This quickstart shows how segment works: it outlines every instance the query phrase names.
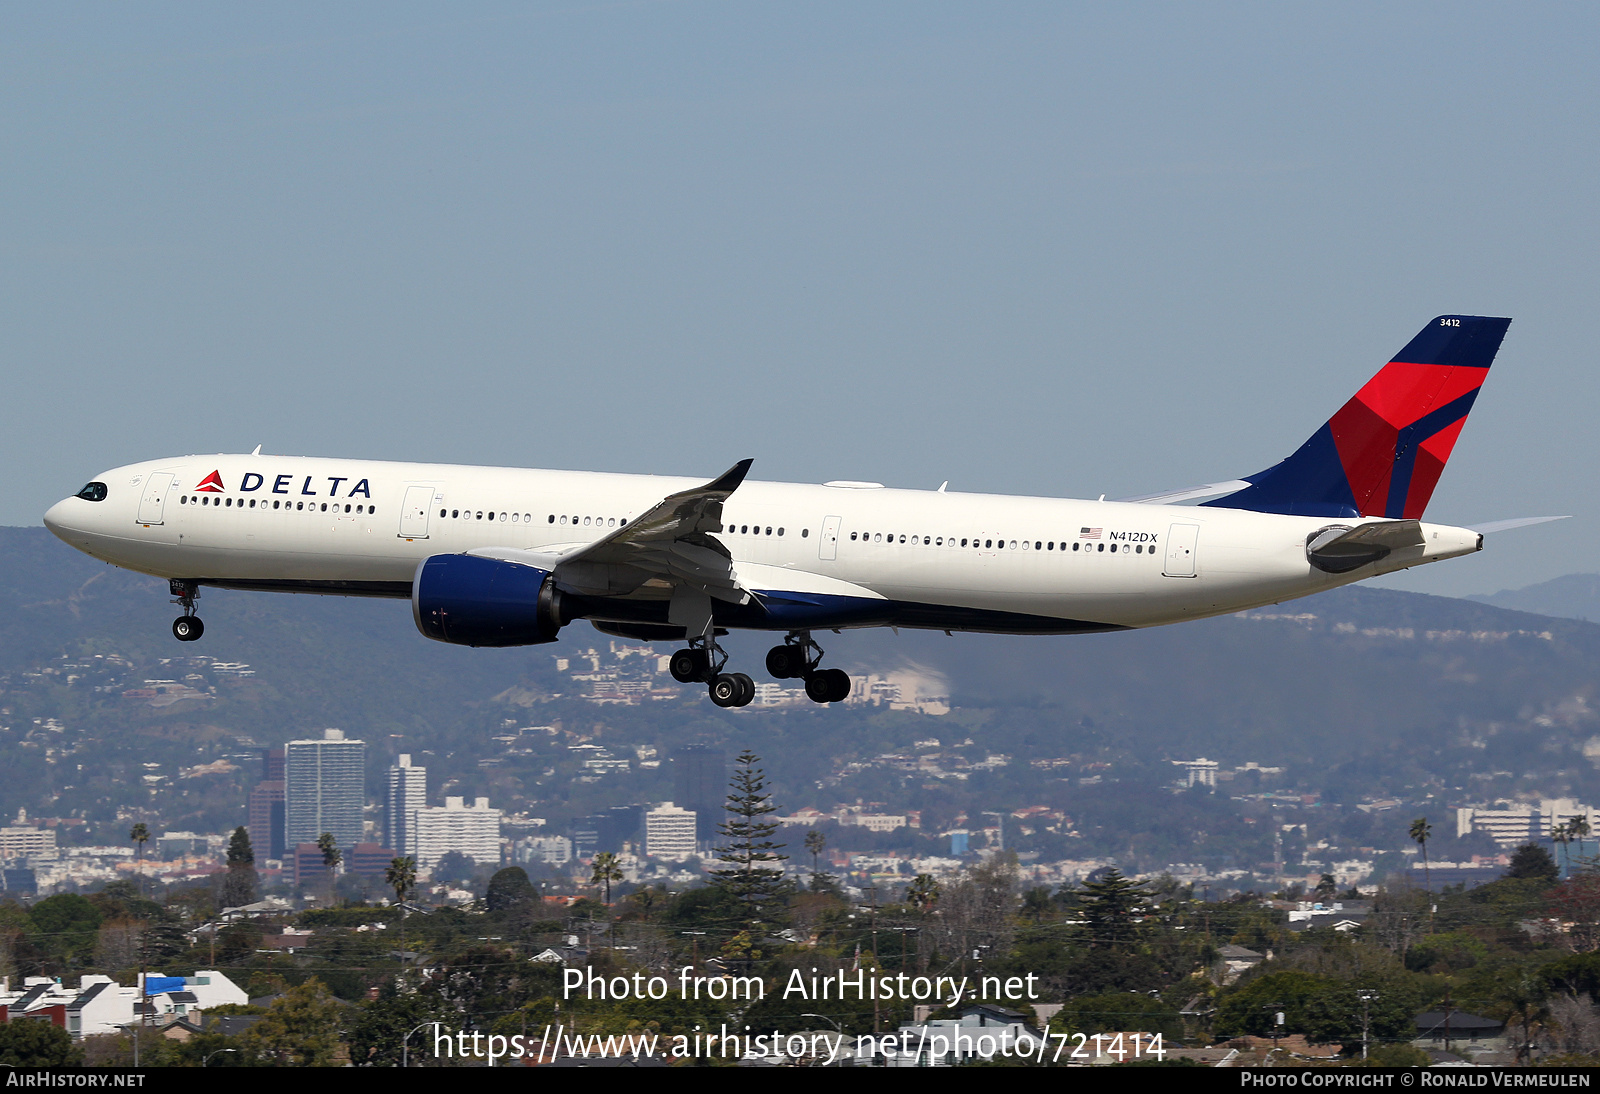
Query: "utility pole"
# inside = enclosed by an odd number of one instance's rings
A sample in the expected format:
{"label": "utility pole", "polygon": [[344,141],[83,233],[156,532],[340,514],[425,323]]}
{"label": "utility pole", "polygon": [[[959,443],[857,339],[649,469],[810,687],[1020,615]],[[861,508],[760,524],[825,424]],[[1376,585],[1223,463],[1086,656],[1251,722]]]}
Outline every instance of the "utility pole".
{"label": "utility pole", "polygon": [[1378,992],[1369,990],[1359,990],[1356,995],[1363,1005],[1362,1028],[1362,1059],[1366,1061],[1368,1057],[1369,1037],[1369,1019],[1370,1003],[1379,998]]}

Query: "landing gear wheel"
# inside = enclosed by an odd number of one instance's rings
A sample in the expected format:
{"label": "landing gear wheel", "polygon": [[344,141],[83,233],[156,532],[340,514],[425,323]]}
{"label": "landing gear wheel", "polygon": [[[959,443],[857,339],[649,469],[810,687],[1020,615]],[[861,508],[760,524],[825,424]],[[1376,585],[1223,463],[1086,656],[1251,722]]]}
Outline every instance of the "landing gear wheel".
{"label": "landing gear wheel", "polygon": [[746,705],[754,695],[754,686],[749,677],[739,673],[725,673],[717,676],[711,683],[709,688],[710,698],[715,705],[726,708]]}
{"label": "landing gear wheel", "polygon": [[831,684],[829,702],[842,702],[849,697],[851,690],[851,683],[849,675],[841,669],[829,669],[820,674],[830,679]]}
{"label": "landing gear wheel", "polygon": [[851,689],[851,683],[848,674],[838,669],[828,669],[815,672],[806,678],[805,688],[807,696],[814,702],[823,704],[842,701],[848,697]]}
{"label": "landing gear wheel", "polygon": [[802,677],[807,666],[804,647],[786,644],[771,648],[766,656],[766,667],[769,675],[777,679],[792,679]]}
{"label": "landing gear wheel", "polygon": [[705,649],[690,648],[677,650],[669,660],[669,670],[674,679],[681,683],[689,683],[705,680],[709,674],[710,657]]}
{"label": "landing gear wheel", "polygon": [[197,616],[183,616],[174,620],[172,627],[174,637],[183,642],[191,642],[199,639],[204,631],[204,624]]}

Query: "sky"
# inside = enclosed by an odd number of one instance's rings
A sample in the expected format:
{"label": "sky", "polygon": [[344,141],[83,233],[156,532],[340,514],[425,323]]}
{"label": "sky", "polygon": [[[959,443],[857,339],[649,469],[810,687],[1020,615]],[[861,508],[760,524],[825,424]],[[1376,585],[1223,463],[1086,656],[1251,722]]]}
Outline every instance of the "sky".
{"label": "sky", "polygon": [[1251,474],[1287,456],[1435,314],[1498,314],[1515,320],[1426,516],[1448,524],[1570,512],[1573,520],[1491,536],[1483,554],[1381,579],[1387,586],[1450,595],[1492,592],[1598,567],[1586,551],[1600,529],[1592,317],[1600,253],[1599,5],[882,3],[22,4],[8,7],[0,57],[0,378],[8,411],[0,452],[14,485],[0,497],[0,524],[36,525],[47,506],[117,464],[194,452],[240,451],[712,476],[751,456],[756,479],[865,479],[904,487],[1082,497],[1134,495]]}

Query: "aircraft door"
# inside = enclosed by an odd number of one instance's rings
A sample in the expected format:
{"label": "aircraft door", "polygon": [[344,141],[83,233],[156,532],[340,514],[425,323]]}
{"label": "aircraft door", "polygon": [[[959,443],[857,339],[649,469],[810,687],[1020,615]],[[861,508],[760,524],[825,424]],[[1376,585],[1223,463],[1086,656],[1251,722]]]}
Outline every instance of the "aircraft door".
{"label": "aircraft door", "polygon": [[1169,528],[1163,574],[1169,577],[1191,578],[1197,576],[1196,553],[1199,526],[1194,524],[1173,524]]}
{"label": "aircraft door", "polygon": [[409,539],[428,539],[429,512],[432,504],[435,488],[432,484],[408,486],[404,498],[400,520],[399,537]]}
{"label": "aircraft door", "polygon": [[147,478],[141,497],[136,522],[147,526],[163,524],[164,505],[167,495],[174,479],[174,475],[170,473],[154,473]]}
{"label": "aircraft door", "polygon": [[819,559],[824,560],[836,560],[839,531],[842,521],[841,516],[827,516],[824,521],[819,540]]}

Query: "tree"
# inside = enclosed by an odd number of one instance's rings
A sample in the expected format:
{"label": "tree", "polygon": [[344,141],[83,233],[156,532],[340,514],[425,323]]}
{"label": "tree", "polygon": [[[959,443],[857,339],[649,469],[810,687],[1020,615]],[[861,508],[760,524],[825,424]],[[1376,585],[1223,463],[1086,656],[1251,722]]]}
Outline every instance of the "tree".
{"label": "tree", "polygon": [[92,956],[98,940],[98,930],[104,918],[102,911],[90,900],[78,894],[58,893],[36,903],[27,913],[32,929],[31,934],[39,950],[53,958],[64,967],[74,967],[87,964]]}
{"label": "tree", "polygon": [[593,860],[591,882],[604,887],[604,903],[609,906],[611,902],[611,886],[614,881],[624,880],[624,875],[617,853],[607,851],[598,853]]}
{"label": "tree", "polygon": [[129,837],[136,845],[136,868],[140,876],[140,892],[143,890],[142,852],[144,844],[150,839],[149,829],[144,822],[137,822],[130,831]]}
{"label": "tree", "polygon": [[241,1036],[251,1049],[283,1066],[337,1066],[335,1056],[339,1043],[339,1030],[345,1009],[316,978],[310,978],[298,986],[291,988],[272,1003],[264,1017]]}
{"label": "tree", "polygon": [[743,910],[743,918],[753,927],[785,891],[784,872],[781,865],[789,857],[780,852],[785,845],[771,839],[779,825],[764,818],[774,812],[758,756],[746,748],[737,758],[726,806],[729,819],[718,826],[718,832],[730,842],[716,850],[716,858],[728,866],[711,872],[716,884],[736,900]]}
{"label": "tree", "polygon": [[937,903],[940,895],[940,887],[937,881],[932,875],[924,873],[916,876],[907,888],[907,901],[920,912],[926,912]]}
{"label": "tree", "polygon": [[[807,832],[803,842],[805,848],[811,855],[813,859],[813,866],[811,888],[817,890],[822,887],[818,883],[824,877],[820,870],[819,858],[827,843],[825,835],[817,829],[812,829]],[[829,877],[827,881],[831,882],[833,878]]]}
{"label": "tree", "polygon": [[405,953],[405,896],[414,888],[416,881],[416,871],[414,859],[410,857],[396,857],[385,870],[385,883],[395,891],[395,904],[400,908],[400,934],[402,955]]}
{"label": "tree", "polygon": [[1571,877],[1547,894],[1550,917],[1566,926],[1565,940],[1572,949],[1580,953],[1593,952],[1600,948],[1600,875],[1584,872]]}
{"label": "tree", "polygon": [[228,873],[223,885],[221,901],[224,908],[239,907],[255,902],[258,888],[258,877],[254,865],[254,856],[247,830],[242,826],[235,829],[230,840],[227,852]]}
{"label": "tree", "polygon": [[48,1022],[32,1020],[15,1020],[0,1025],[0,1066],[33,1068],[42,1067],[69,1067],[82,1065],[82,1052],[73,1042],[67,1031]]}
{"label": "tree", "polygon": [[1523,879],[1554,883],[1559,878],[1559,869],[1553,858],[1545,848],[1535,843],[1528,843],[1519,847],[1514,853],[1504,877],[1514,879]]}
{"label": "tree", "polygon": [[328,900],[329,904],[333,904],[333,889],[337,869],[342,861],[342,853],[338,847],[334,836],[330,832],[325,832],[317,839],[317,846],[322,855],[325,868],[329,893]]}
{"label": "tree", "polygon": [[1580,815],[1572,818],[1568,823],[1568,831],[1572,839],[1576,840],[1579,844],[1578,855],[1581,864],[1583,860],[1584,841],[1592,832],[1589,817],[1585,815]]}
{"label": "tree", "polygon": [[1140,886],[1129,880],[1113,866],[1099,880],[1087,883],[1080,894],[1079,912],[1088,932],[1091,948],[1123,949],[1137,941],[1137,929],[1147,903],[1146,895]]}
{"label": "tree", "polygon": [[1431,893],[1431,880],[1427,855],[1426,844],[1431,835],[1431,826],[1424,817],[1415,819],[1411,824],[1409,830],[1410,838],[1419,844],[1423,858],[1425,873],[1425,890]]}
{"label": "tree", "polygon": [[508,911],[527,901],[538,899],[538,893],[522,867],[511,866],[496,872],[490,879],[485,896],[487,912],[494,913]]}
{"label": "tree", "polygon": [[1557,824],[1552,827],[1549,837],[1553,845],[1559,844],[1562,849],[1562,862],[1568,873],[1570,873],[1570,858],[1568,852],[1568,846],[1573,838],[1567,824]]}
{"label": "tree", "polygon": [[470,882],[476,870],[476,862],[464,853],[459,851],[448,851],[440,857],[430,872],[432,880],[436,882],[460,884]]}

